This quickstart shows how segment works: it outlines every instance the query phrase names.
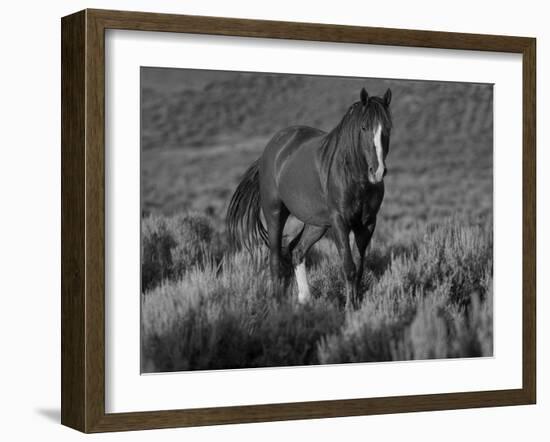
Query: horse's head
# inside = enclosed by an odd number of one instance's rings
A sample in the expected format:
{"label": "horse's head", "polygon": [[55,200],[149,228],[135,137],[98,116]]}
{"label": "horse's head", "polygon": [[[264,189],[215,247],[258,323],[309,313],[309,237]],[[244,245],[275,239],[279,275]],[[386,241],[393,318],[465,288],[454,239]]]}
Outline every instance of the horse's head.
{"label": "horse's head", "polygon": [[389,151],[390,132],[392,126],[390,110],[389,108],[392,94],[390,89],[387,90],[383,97],[369,97],[367,91],[363,88],[360,94],[360,104],[361,108],[360,119],[360,133],[359,138],[360,148],[364,153],[367,165],[367,177],[369,181],[374,184],[380,183],[383,179],[387,172],[386,161],[386,157]]}

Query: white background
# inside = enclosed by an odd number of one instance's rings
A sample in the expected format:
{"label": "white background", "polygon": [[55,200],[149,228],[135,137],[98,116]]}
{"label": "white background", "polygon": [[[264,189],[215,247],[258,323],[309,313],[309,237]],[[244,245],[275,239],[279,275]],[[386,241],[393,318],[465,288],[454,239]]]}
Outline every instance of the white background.
{"label": "white background", "polygon": [[550,388],[544,373],[549,371],[550,349],[547,340],[550,327],[544,317],[549,304],[544,295],[549,291],[550,277],[548,273],[550,237],[543,227],[550,222],[550,201],[544,196],[550,181],[542,172],[550,167],[550,155],[542,148],[550,143],[549,129],[542,124],[550,118],[549,85],[540,80],[550,75],[550,31],[547,27],[547,14],[541,1],[495,2],[377,1],[301,2],[294,0],[263,2],[198,0],[185,2],[163,1],[65,1],[35,2],[21,1],[6,3],[2,11],[2,63],[0,67],[1,143],[3,156],[0,162],[0,195],[2,203],[0,261],[3,300],[1,320],[2,366],[0,381],[2,423],[0,433],[7,440],[31,439],[74,440],[85,437],[59,425],[60,366],[60,134],[60,36],[59,17],[85,7],[90,7],[363,25],[534,36],[538,37],[538,190],[538,269],[538,358],[539,362],[538,405],[532,406],[395,415],[156,431],[92,436],[97,439],[146,440],[153,438],[161,440],[273,440],[306,438],[328,440],[359,437],[386,440],[461,441],[465,439],[518,440],[548,440],[547,416],[550,412]]}
{"label": "white background", "polygon": [[[522,118],[521,55],[496,54],[310,42],[275,41],[271,40],[121,31],[108,31],[106,46],[106,189],[106,288],[106,412],[120,412],[290,402],[520,388],[522,379],[521,362],[522,225],[521,166]],[[140,307],[135,295],[140,292],[140,231],[139,122],[140,66],[169,66],[248,71],[311,73],[363,77],[424,79],[494,83],[494,219],[494,285],[496,296],[494,307],[494,358],[483,358],[341,365],[243,370],[224,370],[139,376],[139,339]]]}

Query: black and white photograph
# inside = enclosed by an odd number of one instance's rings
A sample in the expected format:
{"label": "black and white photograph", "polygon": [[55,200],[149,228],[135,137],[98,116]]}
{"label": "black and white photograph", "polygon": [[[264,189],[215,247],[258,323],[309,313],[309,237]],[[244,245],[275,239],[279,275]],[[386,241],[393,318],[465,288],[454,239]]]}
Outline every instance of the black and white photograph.
{"label": "black and white photograph", "polygon": [[140,67],[141,190],[141,373],[276,367],[482,357],[493,357],[493,84],[456,82]]}

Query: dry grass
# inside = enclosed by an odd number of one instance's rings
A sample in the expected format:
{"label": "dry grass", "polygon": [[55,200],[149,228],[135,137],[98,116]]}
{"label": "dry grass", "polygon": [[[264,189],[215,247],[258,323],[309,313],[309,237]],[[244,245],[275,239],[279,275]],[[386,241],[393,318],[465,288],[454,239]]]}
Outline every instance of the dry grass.
{"label": "dry grass", "polygon": [[[427,232],[420,232],[406,245],[390,245],[372,251],[367,262],[363,288],[364,298],[359,310],[347,314],[343,308],[343,283],[339,260],[333,248],[325,244],[316,250],[317,260],[308,267],[315,297],[308,305],[299,305],[292,293],[279,301],[270,296],[265,250],[257,249],[252,256],[247,253],[225,254],[220,258],[210,254],[188,267],[180,277],[162,281],[142,295],[142,369],[147,372],[252,367],[278,366],[436,358],[487,356],[492,354],[492,240],[488,226],[465,226],[449,221]],[[157,217],[159,225],[170,222]]]}

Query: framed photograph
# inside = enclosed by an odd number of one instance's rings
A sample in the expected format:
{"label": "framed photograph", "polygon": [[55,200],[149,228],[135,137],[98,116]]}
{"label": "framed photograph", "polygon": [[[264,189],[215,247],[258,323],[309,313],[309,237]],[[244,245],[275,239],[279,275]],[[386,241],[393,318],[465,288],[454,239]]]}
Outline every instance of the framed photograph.
{"label": "framed photograph", "polygon": [[84,432],[97,432],[530,404],[536,401],[535,243],[536,211],[535,102],[536,44],[534,38],[98,10],[87,10],[62,18],[62,423]]}

